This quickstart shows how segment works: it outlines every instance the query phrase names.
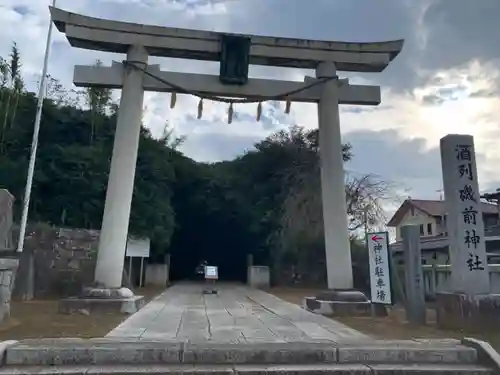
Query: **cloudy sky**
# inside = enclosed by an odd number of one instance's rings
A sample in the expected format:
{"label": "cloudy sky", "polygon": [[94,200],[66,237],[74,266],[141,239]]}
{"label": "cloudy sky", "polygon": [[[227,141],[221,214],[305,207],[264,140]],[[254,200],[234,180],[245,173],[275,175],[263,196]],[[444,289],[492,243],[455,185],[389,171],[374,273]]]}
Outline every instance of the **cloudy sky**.
{"label": "cloudy sky", "polygon": [[[442,186],[438,146],[440,138],[450,132],[475,135],[481,191],[500,186],[500,146],[500,49],[500,0],[226,0],[58,0],[58,7],[71,11],[97,17],[157,25],[286,37],[363,42],[405,39],[404,51],[382,74],[346,75],[353,82],[366,82],[382,86],[382,104],[375,108],[346,106],[341,108],[341,124],[344,141],[353,143],[355,158],[347,167],[352,173],[374,173],[401,186],[401,193],[416,198],[439,198],[438,191]],[[255,122],[256,105],[240,105],[235,108],[238,115],[231,125],[226,124],[226,105],[205,103],[203,120],[196,120],[197,99],[179,96],[175,110],[169,109],[169,94],[147,94],[144,123],[158,135],[167,119],[177,133],[188,136],[182,151],[199,161],[214,161],[232,158],[250,148],[252,144],[273,132],[295,123],[312,129],[317,126],[316,107],[311,104],[293,104],[291,115],[285,115],[282,108],[265,105],[263,121]],[[0,55],[6,56],[13,41],[17,42],[23,56],[25,77],[29,88],[34,89],[41,70],[48,19],[48,0],[0,0]],[[62,35],[55,30],[49,73],[70,87],[74,64],[91,64],[98,58],[109,64],[112,60],[122,60],[123,56],[72,49]],[[151,59],[150,63],[161,63],[162,69],[189,72],[217,73],[218,65],[181,60]],[[304,75],[315,73],[306,71],[252,67],[251,76],[302,81]]]}

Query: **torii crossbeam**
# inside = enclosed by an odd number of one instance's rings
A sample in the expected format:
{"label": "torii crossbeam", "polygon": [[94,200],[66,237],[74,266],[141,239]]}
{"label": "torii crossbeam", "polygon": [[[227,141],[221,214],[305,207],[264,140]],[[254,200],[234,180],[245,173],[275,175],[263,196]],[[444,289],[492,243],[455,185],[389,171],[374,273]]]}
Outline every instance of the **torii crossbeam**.
{"label": "torii crossbeam", "polygon": [[[338,80],[337,71],[382,72],[403,48],[403,40],[373,43],[352,43],[252,36],[143,25],[93,18],[71,13],[55,8],[50,8],[53,21],[59,30],[65,33],[71,45],[80,48],[127,54],[127,66],[116,62],[110,67],[75,66],[74,84],[84,87],[102,87],[122,89],[95,275],[95,281],[109,288],[121,287],[123,265],[135,173],[144,91],[173,92],[194,92],[200,94],[263,100],[277,95],[281,100],[318,103],[319,133],[321,168],[321,178],[328,288],[352,288],[352,270],[344,185],[344,177],[338,104],[375,105],[380,103],[380,88],[376,86],[350,85],[346,80]],[[221,62],[220,76],[160,71],[159,65],[148,65],[148,56],[192,59]],[[248,64],[315,69],[318,84],[308,87],[314,79],[308,78],[305,83],[263,79],[248,79]],[[296,93],[285,96],[280,95],[292,91]],[[240,84],[227,84],[234,81]]]}
{"label": "torii crossbeam", "polygon": [[[218,96],[264,100],[270,97],[275,97],[287,92],[298,91],[286,97],[288,101],[318,103],[321,95],[322,89],[321,85],[313,86],[300,92],[299,90],[311,84],[311,78],[306,83],[256,78],[250,79],[245,86],[231,86],[220,83],[218,77],[213,75],[160,71],[159,65],[149,65],[147,71],[166,82],[170,82],[172,87],[146,74],[143,80],[143,90],[157,92],[184,93],[174,87],[182,87],[185,91],[198,93],[207,96]],[[114,62],[111,67],[97,66],[75,66],[74,73],[74,84],[78,87],[98,87],[116,89],[123,89],[124,64]],[[379,105],[381,100],[379,86],[357,85],[351,85],[344,80],[345,84],[339,85],[339,104],[364,105]]]}

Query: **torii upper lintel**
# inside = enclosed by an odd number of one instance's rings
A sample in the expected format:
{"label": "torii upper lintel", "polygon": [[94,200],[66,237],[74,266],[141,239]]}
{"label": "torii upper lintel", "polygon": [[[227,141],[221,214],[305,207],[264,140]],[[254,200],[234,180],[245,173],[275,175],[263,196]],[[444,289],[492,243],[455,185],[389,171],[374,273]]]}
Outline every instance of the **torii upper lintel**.
{"label": "torii upper lintel", "polygon": [[[68,12],[61,9],[50,7],[52,18],[59,31],[65,33],[71,45],[80,48],[119,53],[127,53],[130,45],[141,45],[145,47],[149,56],[155,56],[213,61],[220,61],[220,43],[222,35],[239,35],[215,32],[146,25],[95,18]],[[356,43],[332,41],[323,41],[250,35],[251,40],[250,55],[250,64],[295,68],[316,69],[319,62],[328,61],[335,63],[337,71],[382,72],[401,51],[405,40],[398,40],[369,43]]]}

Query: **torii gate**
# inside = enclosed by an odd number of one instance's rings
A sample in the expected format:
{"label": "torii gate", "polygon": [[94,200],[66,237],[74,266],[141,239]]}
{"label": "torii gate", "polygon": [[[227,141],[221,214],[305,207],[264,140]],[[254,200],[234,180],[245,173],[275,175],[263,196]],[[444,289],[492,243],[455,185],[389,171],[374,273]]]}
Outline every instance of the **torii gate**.
{"label": "torii gate", "polygon": [[[353,281],[346,207],[339,113],[339,104],[376,105],[380,103],[380,86],[350,85],[347,80],[338,80],[337,71],[382,72],[403,48],[403,40],[373,43],[354,43],[319,41],[242,35],[143,25],[94,18],[71,13],[55,8],[50,8],[52,19],[59,31],[64,32],[72,47],[127,54],[126,66],[116,62],[110,67],[76,66],[74,72],[75,86],[122,89],[95,274],[95,282],[109,288],[121,288],[123,267],[135,173],[144,91],[179,93],[193,92],[206,95],[254,99],[264,101],[272,97],[277,100],[318,103],[320,157],[321,161],[321,180],[328,288],[352,288]],[[222,62],[220,76],[162,71],[158,65],[148,65],[148,56],[157,56]],[[248,79],[248,64],[295,68],[315,69],[316,79],[307,77],[305,83],[263,79]]]}

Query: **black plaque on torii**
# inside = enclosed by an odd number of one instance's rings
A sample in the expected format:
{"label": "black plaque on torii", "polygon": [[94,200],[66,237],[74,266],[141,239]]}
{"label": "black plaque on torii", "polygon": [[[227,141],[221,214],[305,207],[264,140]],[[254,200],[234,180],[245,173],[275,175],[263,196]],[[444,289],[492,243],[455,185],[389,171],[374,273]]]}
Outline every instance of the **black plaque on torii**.
{"label": "black plaque on torii", "polygon": [[251,38],[247,36],[230,35],[224,34],[221,35],[220,50],[220,66],[219,79],[221,83],[229,85],[245,85],[248,81],[248,77],[250,57]]}

